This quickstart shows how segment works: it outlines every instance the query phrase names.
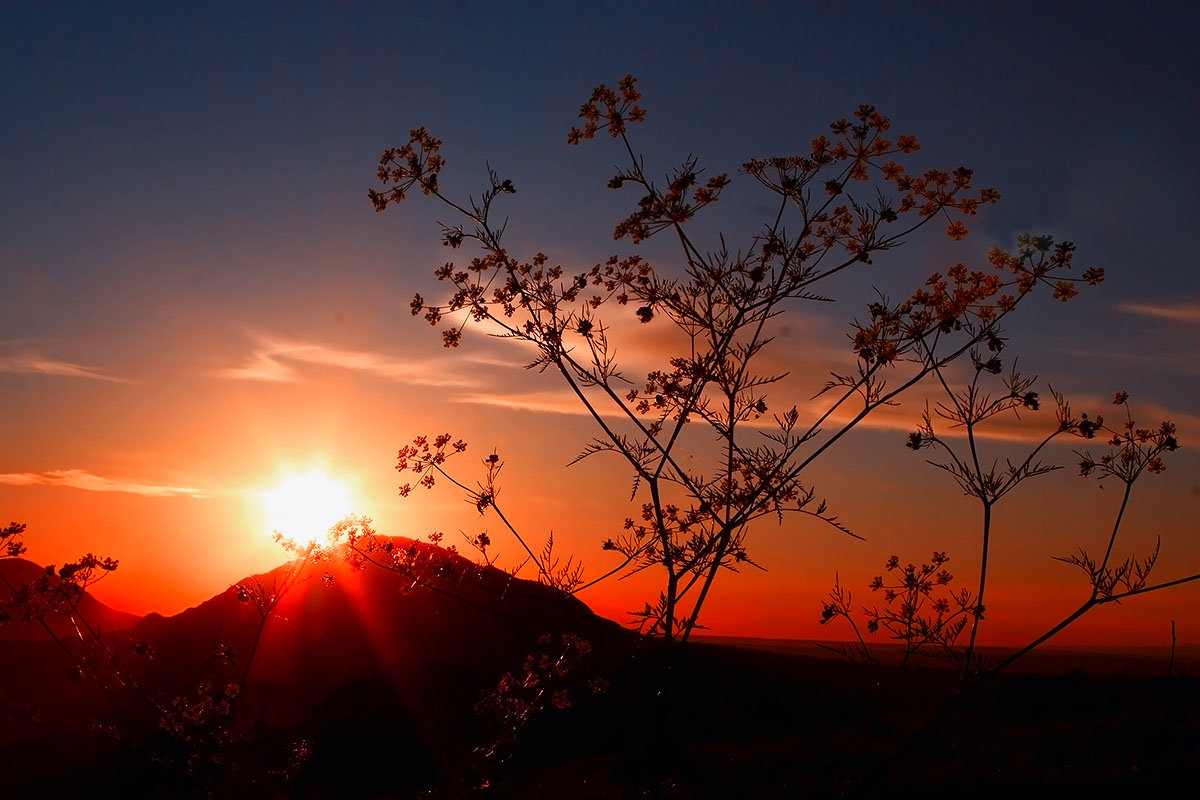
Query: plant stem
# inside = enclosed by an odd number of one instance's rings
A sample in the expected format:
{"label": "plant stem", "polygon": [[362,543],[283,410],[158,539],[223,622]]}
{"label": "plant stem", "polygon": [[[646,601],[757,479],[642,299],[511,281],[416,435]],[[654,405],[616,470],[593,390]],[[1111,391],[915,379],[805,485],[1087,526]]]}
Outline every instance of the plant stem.
{"label": "plant stem", "polygon": [[[1104,558],[1097,573],[1097,577],[1102,576],[1109,561],[1115,542],[1130,496],[1133,483],[1131,480],[1126,480],[1124,492],[1119,510],[1114,523]],[[1098,590],[1095,586],[1093,589],[1093,599],[1096,595]]]}
{"label": "plant stem", "polygon": [[987,570],[989,555],[992,504],[988,500],[983,500],[983,537],[979,587],[977,595],[970,637],[965,654],[962,672],[960,676],[960,686],[966,680],[971,668],[979,624],[982,618],[984,607],[984,595],[986,584]]}
{"label": "plant stem", "polygon": [[1048,631],[981,674],[976,680],[974,685],[978,685],[981,681],[994,675],[1009,665],[1047,641],[1082,616],[1094,606],[1099,603],[1094,597],[1082,604],[1079,608]]}
{"label": "plant stem", "polygon": [[1171,645],[1170,656],[1166,672],[1166,677],[1169,678],[1172,676],[1173,666],[1175,661],[1176,645],[1176,623],[1174,619],[1171,619]]}

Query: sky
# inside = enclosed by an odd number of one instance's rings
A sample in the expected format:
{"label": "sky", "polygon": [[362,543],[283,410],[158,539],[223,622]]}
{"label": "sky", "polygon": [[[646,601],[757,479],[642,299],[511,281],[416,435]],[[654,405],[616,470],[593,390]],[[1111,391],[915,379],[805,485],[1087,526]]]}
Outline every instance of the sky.
{"label": "sky", "polygon": [[[1076,242],[1079,266],[1104,266],[1108,280],[1065,307],[1046,300],[1024,305],[1006,332],[1023,368],[1085,408],[1105,409],[1115,390],[1129,390],[1139,422],[1175,421],[1182,445],[1162,474],[1138,483],[1117,550],[1143,553],[1162,537],[1161,580],[1200,572],[1200,360],[1200,276],[1191,253],[1200,169],[1195,99],[1177,88],[1195,69],[1198,13],[1179,4],[1131,13],[1126,4],[905,4],[765,3],[548,4],[544,3],[6,4],[0,14],[0,361],[0,516],[28,524],[29,558],[56,564],[90,551],[120,559],[120,569],[95,589],[102,600],[135,613],[175,613],[281,561],[262,493],[315,468],[346,485],[355,509],[391,535],[491,533],[504,566],[519,563],[517,544],[446,486],[399,498],[395,452],[417,435],[449,432],[470,442],[469,455],[503,454],[505,509],[536,542],[550,533],[595,576],[614,564],[599,545],[622,526],[631,476],[615,460],[564,467],[594,434],[553,375],[524,371],[525,351],[475,333],[454,351],[407,308],[413,293],[438,294],[432,270],[446,259],[437,224],[447,212],[418,197],[378,215],[367,198],[380,154],[421,124],[444,141],[446,191],[461,198],[482,188],[490,164],[519,189],[504,205],[511,251],[582,268],[635,248],[611,235],[636,198],[604,188],[622,154],[606,139],[570,148],[565,136],[593,85],[636,74],[649,118],[630,135],[652,172],[663,175],[689,154],[736,179],[721,203],[691,229],[704,242],[749,243],[771,203],[737,168],[746,158],[800,152],[834,120],[869,102],[922,142],[917,164],[973,167],[977,185],[996,186],[1004,199],[978,216],[964,242],[920,234],[865,274],[837,283],[838,301],[789,316],[772,357],[792,373],[773,406],[805,405],[833,370],[853,363],[846,335],[876,288],[901,295],[955,262],[977,263],[1027,230]],[[867,584],[893,552],[913,562],[945,549],[963,586],[978,580],[979,509],[904,444],[930,393],[919,386],[910,400],[848,437],[814,466],[810,481],[863,542],[800,521],[763,525],[751,538],[752,555],[767,569],[723,576],[701,621],[715,634],[808,638],[845,635],[816,625],[834,576],[870,604]],[[1043,631],[1086,598],[1086,579],[1050,557],[1104,546],[1121,490],[1080,479],[1069,443],[1046,455],[1067,468],[1023,486],[997,510],[986,643],[1016,643]],[[1166,645],[1175,619],[1181,641],[1200,642],[1200,592],[1195,585],[1095,610],[1059,641]],[[657,592],[646,574],[597,586],[582,599],[617,620]],[[617,319],[632,367],[652,368],[661,340]],[[651,241],[641,249],[669,274],[680,261],[667,242]],[[463,478],[475,480],[478,461],[462,457]]]}

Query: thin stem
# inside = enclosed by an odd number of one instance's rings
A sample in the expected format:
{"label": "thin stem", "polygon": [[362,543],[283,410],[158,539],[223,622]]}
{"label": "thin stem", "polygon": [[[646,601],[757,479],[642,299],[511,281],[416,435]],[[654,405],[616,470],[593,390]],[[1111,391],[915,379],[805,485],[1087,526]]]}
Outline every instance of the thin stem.
{"label": "thin stem", "polygon": [[1176,647],[1176,623],[1174,619],[1171,620],[1171,644],[1170,655],[1165,677],[1169,678],[1172,676],[1173,666],[1175,661]]}
{"label": "thin stem", "polygon": [[978,685],[981,681],[994,675],[1023,656],[1036,648],[1056,635],[1099,603],[1094,598],[1088,600],[1077,609],[1049,630],[1014,653],[1010,655],[979,675],[974,685]]}
{"label": "thin stem", "polygon": [[871,654],[867,646],[859,628],[851,615],[847,613],[842,614],[849,622],[856,637],[860,647],[863,653],[864,659],[871,663],[875,663],[875,659]]}
{"label": "thin stem", "polygon": [[[1114,523],[1113,528],[1104,557],[1097,574],[1102,575],[1107,567],[1123,517],[1125,511],[1129,500],[1133,484],[1133,480],[1125,480],[1125,487],[1120,507]],[[1093,597],[1095,597],[1098,589],[1094,587],[1093,592]]]}
{"label": "thin stem", "polygon": [[1054,636],[1092,608],[1112,602],[1116,602],[1135,595],[1164,589],[1200,580],[1200,572],[1186,577],[1120,593],[1105,597],[1094,597],[1089,599],[1074,612],[1041,636],[1001,661],[979,676],[976,683],[995,674]]}
{"label": "thin stem", "polygon": [[971,668],[978,629],[983,616],[984,606],[984,592],[985,592],[989,552],[992,504],[984,499],[983,504],[983,537],[979,586],[968,645],[965,654],[962,672],[960,676],[960,685],[966,680]]}
{"label": "thin stem", "polygon": [[568,593],[572,595],[576,594],[608,578],[624,569],[631,562],[646,551],[653,542],[650,541],[640,547],[632,553],[620,564],[594,579],[577,587]]}

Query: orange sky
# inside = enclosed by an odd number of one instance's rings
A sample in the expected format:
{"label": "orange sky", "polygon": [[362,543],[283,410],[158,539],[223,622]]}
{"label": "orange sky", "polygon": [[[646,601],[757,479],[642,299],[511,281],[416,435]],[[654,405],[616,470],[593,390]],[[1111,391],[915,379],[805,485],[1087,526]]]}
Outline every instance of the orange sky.
{"label": "orange sky", "polygon": [[[0,478],[0,504],[13,519],[27,522],[31,558],[58,563],[89,550],[120,558],[121,568],[96,589],[102,600],[129,611],[171,613],[204,600],[248,572],[269,569],[285,555],[273,544],[259,491],[274,487],[284,475],[317,467],[349,485],[357,510],[373,517],[380,532],[417,537],[441,529],[453,543],[460,532],[490,531],[504,567],[519,562],[519,548],[492,518],[482,518],[449,485],[396,497],[395,449],[415,432],[452,432],[472,445],[452,466],[467,480],[482,474],[477,461],[495,446],[506,460],[500,499],[506,513],[536,543],[552,530],[560,547],[583,558],[591,575],[613,564],[598,544],[621,527],[630,478],[613,458],[563,468],[587,440],[588,428],[578,415],[500,408],[477,402],[437,400],[487,384],[493,370],[475,361],[472,351],[495,344],[477,340],[445,355],[446,376],[462,375],[462,388],[399,387],[393,380],[346,367],[298,364],[294,382],[209,381],[210,390],[140,389],[159,396],[153,407],[125,417],[112,414],[125,384],[82,383],[94,399],[76,413],[81,427],[96,428],[107,418],[107,436],[81,443],[33,413],[20,444],[27,486],[11,472]],[[724,575],[702,620],[713,633],[773,637],[835,637],[847,631],[817,626],[820,604],[836,573],[861,603],[875,601],[866,585],[893,552],[905,560],[924,560],[934,548],[948,551],[955,579],[975,585],[979,547],[978,508],[916,454],[904,448],[903,412],[916,416],[920,406],[908,403],[896,412],[896,425],[859,431],[816,465],[817,485],[836,514],[868,541],[856,541],[814,522],[758,523],[751,552],[769,571]],[[987,642],[1009,644],[1039,633],[1086,596],[1085,576],[1049,557],[1102,546],[1119,498],[1118,488],[1080,479],[1072,468],[1021,485],[996,511]],[[1200,561],[1200,547],[1189,531],[1189,461],[1180,458],[1161,476],[1149,476],[1137,487],[1117,552],[1145,552],[1157,534],[1164,539],[1160,579],[1174,578]],[[1200,641],[1200,591],[1187,587],[1098,609],[1059,639],[1063,642],[1158,644],[1165,641],[1174,618],[1182,641]],[[590,589],[583,597],[595,610],[619,620],[657,590],[648,574]],[[513,386],[514,395],[537,390],[557,402],[569,399],[542,375]],[[1051,459],[1074,463],[1065,445],[1050,451]],[[79,474],[53,474],[69,463]],[[1011,442],[986,442],[1006,453]],[[432,333],[414,324],[413,338]],[[46,384],[51,379],[29,377],[29,384]]]}

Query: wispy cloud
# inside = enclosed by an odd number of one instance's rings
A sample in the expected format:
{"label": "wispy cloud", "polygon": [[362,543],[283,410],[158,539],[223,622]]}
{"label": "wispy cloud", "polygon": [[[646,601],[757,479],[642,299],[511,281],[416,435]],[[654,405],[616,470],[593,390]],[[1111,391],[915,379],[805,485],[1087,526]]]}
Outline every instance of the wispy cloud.
{"label": "wispy cloud", "polygon": [[[801,428],[823,417],[837,397],[833,392],[805,400],[826,379],[831,364],[847,372],[853,372],[853,357],[847,350],[820,338],[819,331],[803,329],[780,331],[782,345],[758,366],[767,374],[792,373],[769,392],[770,411],[759,419],[743,422],[743,427],[769,430],[777,426],[773,416],[797,402]],[[507,411],[587,417],[590,413],[568,388],[554,385],[551,376],[537,389],[531,388],[531,381],[501,378],[485,386],[451,395],[454,402]],[[902,434],[897,441],[916,430],[928,402],[938,435],[950,440],[966,437],[966,429],[936,415],[939,402],[945,399],[935,385],[915,386],[903,395],[901,405],[879,407],[854,427],[860,430]],[[1020,415],[1008,413],[994,417],[974,431],[976,438],[1001,443],[1039,443],[1058,428],[1051,394],[1043,391],[1041,411],[1022,410]],[[680,343],[656,328],[634,329],[642,335],[622,338],[623,352],[631,377],[661,362],[663,353],[679,349]],[[1182,433],[1194,431],[1200,436],[1200,418],[1139,401],[1133,409],[1141,421],[1174,420]],[[822,436],[831,435],[853,421],[862,403],[853,398],[831,412],[821,425]],[[627,415],[600,392],[584,390],[594,399],[597,410],[606,421],[620,425]],[[1068,397],[1078,411],[1114,413],[1110,397]],[[1177,319],[1189,319],[1189,314],[1200,313],[1200,306],[1164,307],[1136,304],[1137,313],[1161,312]],[[513,366],[517,360],[490,353],[477,361],[494,366]],[[1064,436],[1055,441],[1071,446],[1079,446],[1079,440]],[[1077,355],[1122,357],[1098,352]],[[962,367],[964,380],[970,376],[970,367]]]}
{"label": "wispy cloud", "polygon": [[[570,391],[510,392],[498,391],[484,393],[461,393],[453,398],[458,402],[516,411],[586,416],[590,413]],[[1045,418],[1027,412],[1019,418],[998,417],[975,433],[978,438],[1011,441],[1038,441],[1045,436]],[[924,405],[910,398],[903,406],[881,406],[857,425],[863,429],[901,431],[907,433],[914,431],[920,421]],[[832,433],[852,421],[857,407],[837,408],[821,427],[826,433]],[[811,400],[799,404],[802,425],[820,418],[829,407],[818,400]],[[615,422],[626,416],[606,398],[596,396],[597,408],[606,420]],[[771,411],[761,417],[745,421],[741,426],[753,429],[774,429],[777,424]],[[965,435],[965,431],[943,422],[938,428],[941,435],[953,438]]]}
{"label": "wispy cloud", "polygon": [[474,386],[476,382],[455,374],[441,361],[399,358],[385,353],[344,349],[320,344],[267,337],[259,337],[254,351],[244,365],[218,370],[214,373],[217,377],[272,382],[296,382],[302,377],[298,365],[335,367],[367,373],[381,378],[431,386],[456,387]]}
{"label": "wispy cloud", "polygon": [[583,416],[590,414],[572,393],[564,389],[559,392],[519,392],[505,393],[501,391],[485,393],[463,393],[455,396],[453,400],[463,403],[513,410]]}
{"label": "wispy cloud", "polygon": [[1093,350],[1078,348],[1049,348],[1049,352],[1075,357],[1109,361],[1136,362],[1139,366],[1165,370],[1173,373],[1200,374],[1200,364],[1195,363],[1194,354],[1190,352],[1186,354],[1177,352],[1156,353]]}
{"label": "wispy cloud", "polygon": [[0,356],[0,372],[31,374],[40,374],[54,376],[82,378],[121,383],[131,382],[126,379],[107,374],[95,368],[70,362],[55,360],[32,354]]}
{"label": "wispy cloud", "polygon": [[[907,395],[902,405],[879,407],[856,425],[856,429],[908,433],[914,432],[921,421],[927,401],[934,416],[934,426],[940,436],[949,440],[966,437],[965,427],[954,425],[937,414],[939,396],[914,390]],[[587,416],[589,412],[570,391],[506,391],[498,387],[494,391],[461,393],[452,398],[457,402],[515,411]],[[976,439],[1003,442],[1039,443],[1058,427],[1052,398],[1047,395],[1042,398],[1042,409],[1037,412],[1023,410],[1020,415],[1009,413],[998,415],[976,429]],[[1190,440],[1200,437],[1200,417],[1180,412],[1152,403],[1135,402],[1133,410],[1140,422],[1156,427],[1164,419],[1176,422],[1182,436]],[[820,427],[824,435],[832,434],[852,421],[862,403],[852,402],[833,411]],[[1111,406],[1111,398],[1085,396],[1067,399],[1076,411],[1100,412],[1115,419],[1118,412]],[[825,402],[818,398],[799,403],[800,426],[805,427],[821,417],[828,410],[832,397]],[[626,416],[606,398],[596,395],[597,410],[609,423],[617,423]],[[759,419],[742,422],[744,428],[770,430],[778,425],[772,416],[787,409],[773,408]],[[1059,441],[1078,446],[1079,440],[1065,435]]]}
{"label": "wispy cloud", "polygon": [[[1039,442],[1056,429],[1057,419],[1052,396],[1043,396],[1041,410],[1037,412],[1023,410],[1019,417],[1012,413],[1001,414],[980,425],[975,432],[976,439],[1013,442]],[[1134,398],[1130,403],[1132,412],[1138,425],[1156,429],[1162,421],[1168,420],[1176,424],[1182,441],[1193,441],[1200,436],[1200,417]],[[914,395],[901,406],[879,408],[859,424],[866,429],[901,431],[907,433],[914,432],[924,410],[920,396]],[[1068,397],[1068,402],[1076,415],[1083,412],[1102,415],[1113,428],[1119,428],[1125,417],[1125,412],[1112,404],[1112,398],[1087,395]],[[936,413],[936,397],[931,396],[930,406],[934,414],[934,427],[940,437],[952,439],[966,437],[965,427],[953,425]],[[1087,442],[1073,436],[1061,436],[1057,440],[1061,445],[1104,447],[1103,438]],[[834,413],[829,429],[848,420],[849,414]]]}
{"label": "wispy cloud", "polygon": [[[1051,405],[1038,412],[1024,411],[1019,417],[1012,413],[998,415],[976,429],[974,435],[976,439],[1009,442],[1040,442],[1058,426]],[[900,406],[880,406],[858,424],[863,429],[909,433],[915,432],[922,420],[925,406],[915,393]],[[934,427],[939,437],[946,439],[966,438],[965,426],[957,425],[939,415],[937,402],[931,402],[929,406]],[[825,429],[835,430],[851,421],[858,408],[836,410]],[[1044,398],[1043,403],[1053,403],[1049,398]]]}
{"label": "wispy cloud", "polygon": [[1145,303],[1126,303],[1119,306],[1120,310],[1130,313],[1154,317],[1167,320],[1183,322],[1193,324],[1200,324],[1200,303],[1183,303],[1171,305],[1165,305]]}
{"label": "wispy cloud", "polygon": [[128,493],[151,497],[185,496],[196,497],[205,497],[203,492],[197,488],[166,486],[111,479],[93,474],[81,469],[61,469],[42,472],[0,473],[0,484],[19,486],[32,486],[39,485],[56,486],[100,492],[115,492]]}

